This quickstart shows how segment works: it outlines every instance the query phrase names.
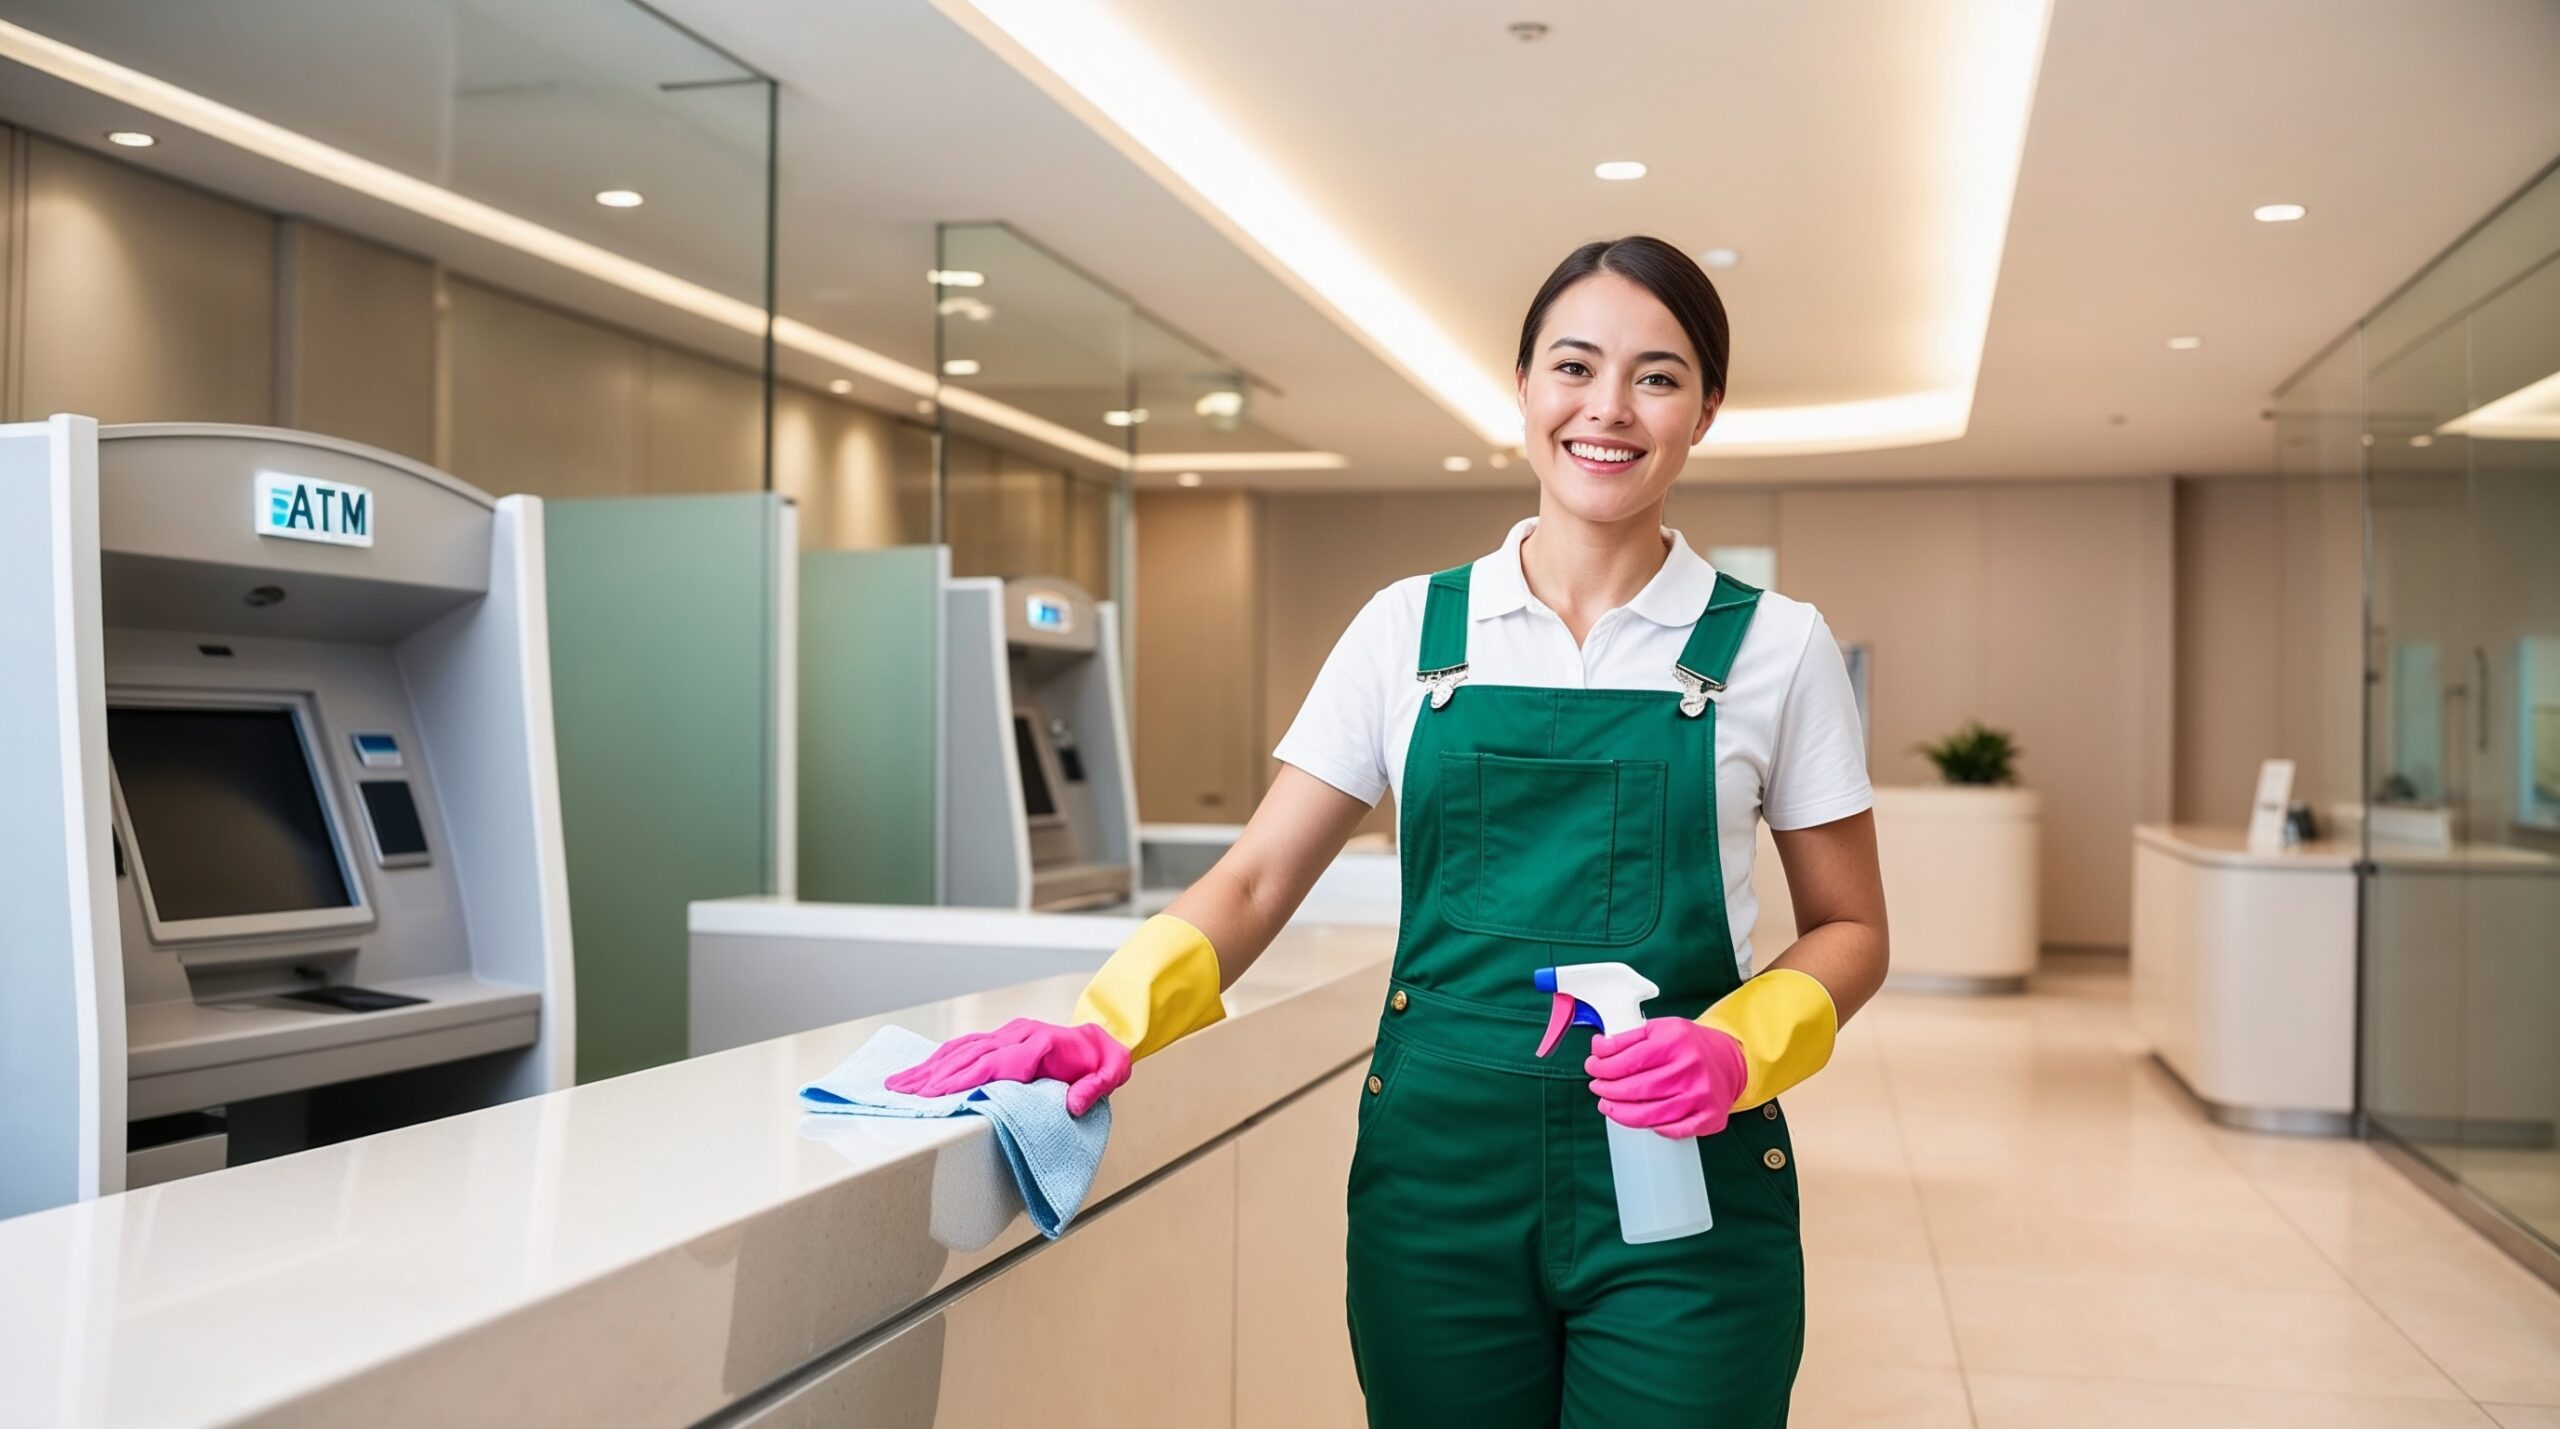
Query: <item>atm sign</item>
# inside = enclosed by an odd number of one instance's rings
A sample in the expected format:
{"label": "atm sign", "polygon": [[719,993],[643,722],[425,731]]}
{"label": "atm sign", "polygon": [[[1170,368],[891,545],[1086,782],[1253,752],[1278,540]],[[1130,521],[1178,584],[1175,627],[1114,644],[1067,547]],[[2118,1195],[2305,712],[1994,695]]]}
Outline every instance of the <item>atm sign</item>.
{"label": "atm sign", "polygon": [[365,547],[373,545],[371,492],[362,487],[262,470],[255,478],[253,522],[257,535]]}

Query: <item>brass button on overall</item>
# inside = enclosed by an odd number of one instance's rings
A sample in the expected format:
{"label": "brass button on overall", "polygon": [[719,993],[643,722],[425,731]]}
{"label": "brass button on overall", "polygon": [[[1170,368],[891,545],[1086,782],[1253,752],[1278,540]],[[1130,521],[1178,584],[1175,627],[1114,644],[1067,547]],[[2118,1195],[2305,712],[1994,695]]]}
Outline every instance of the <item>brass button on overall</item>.
{"label": "brass button on overall", "polygon": [[1772,1171],[1780,1170],[1785,1167],[1787,1160],[1785,1152],[1777,1148],[1771,1148],[1764,1153],[1763,1162]]}
{"label": "brass button on overall", "polygon": [[1407,1009],[1409,999],[1407,993],[1403,989],[1399,989],[1394,992],[1390,1002],[1391,1009],[1399,1013]]}
{"label": "brass button on overall", "polygon": [[1765,1119],[1774,1121],[1778,1119],[1780,1114],[1775,1102],[1763,1105],[1762,1113]]}
{"label": "brass button on overall", "polygon": [[1380,1077],[1373,1075],[1367,1078],[1366,1086],[1369,1093],[1375,1095],[1382,1091],[1383,1084]]}

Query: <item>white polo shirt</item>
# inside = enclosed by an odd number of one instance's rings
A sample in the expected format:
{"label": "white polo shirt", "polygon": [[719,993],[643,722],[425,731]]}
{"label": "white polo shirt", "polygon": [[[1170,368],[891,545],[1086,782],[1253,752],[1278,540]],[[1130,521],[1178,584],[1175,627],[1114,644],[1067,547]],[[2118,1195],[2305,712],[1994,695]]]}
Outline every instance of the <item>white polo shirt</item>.
{"label": "white polo shirt", "polygon": [[[1717,696],[1716,767],[1720,851],[1727,909],[1739,966],[1746,976],[1753,965],[1749,937],[1758,913],[1750,879],[1758,819],[1781,831],[1810,827],[1855,815],[1873,804],[1863,737],[1844,660],[1815,607],[1769,591],[1759,601],[1725,689]],[[1672,547],[1660,572],[1626,605],[1602,615],[1578,649],[1563,619],[1533,596],[1521,571],[1520,544],[1537,523],[1534,517],[1513,527],[1500,549],[1473,562],[1469,594],[1469,684],[1680,691],[1674,667],[1715,583],[1715,570],[1675,531],[1665,530]],[[1407,750],[1426,689],[1415,676],[1429,574],[1403,579],[1377,593],[1346,628],[1274,756],[1373,806],[1391,787],[1401,800]]]}

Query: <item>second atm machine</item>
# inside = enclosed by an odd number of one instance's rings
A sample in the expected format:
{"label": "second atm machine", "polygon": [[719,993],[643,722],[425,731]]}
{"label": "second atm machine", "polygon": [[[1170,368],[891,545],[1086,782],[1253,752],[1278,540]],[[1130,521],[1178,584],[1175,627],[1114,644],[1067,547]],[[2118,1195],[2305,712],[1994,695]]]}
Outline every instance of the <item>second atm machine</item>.
{"label": "second atm machine", "polygon": [[945,904],[1063,911],[1127,906],[1136,889],[1136,809],[1114,608],[1058,578],[953,580],[945,589],[946,668],[942,900]]}
{"label": "second atm machine", "polygon": [[103,1086],[78,1099],[93,1115],[93,1195],[568,1085],[571,1064],[570,955],[544,626],[541,503],[492,499],[436,470],[347,442],[272,429],[189,426],[107,427],[60,418],[13,430],[95,491],[96,605],[61,626],[100,632],[103,668],[71,686],[83,729],[104,733],[109,866],[72,874],[112,888],[113,918],[71,949],[92,994],[61,1009],[66,1024],[85,1018]]}

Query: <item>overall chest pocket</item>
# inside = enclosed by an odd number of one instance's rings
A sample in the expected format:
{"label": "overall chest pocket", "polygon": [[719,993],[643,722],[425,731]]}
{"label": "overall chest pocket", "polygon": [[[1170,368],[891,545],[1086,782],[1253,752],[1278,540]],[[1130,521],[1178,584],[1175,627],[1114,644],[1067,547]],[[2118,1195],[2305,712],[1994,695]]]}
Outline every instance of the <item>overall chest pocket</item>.
{"label": "overall chest pocket", "polygon": [[1668,763],[1657,760],[1568,760],[1443,753],[1439,765],[1443,861],[1439,889],[1445,917],[1456,928],[1494,936],[1598,946],[1625,946],[1645,938],[1659,920]]}

